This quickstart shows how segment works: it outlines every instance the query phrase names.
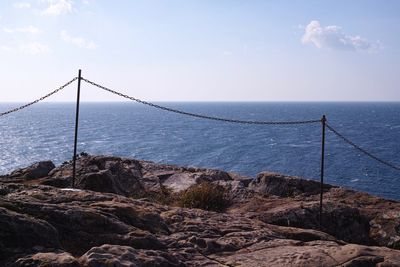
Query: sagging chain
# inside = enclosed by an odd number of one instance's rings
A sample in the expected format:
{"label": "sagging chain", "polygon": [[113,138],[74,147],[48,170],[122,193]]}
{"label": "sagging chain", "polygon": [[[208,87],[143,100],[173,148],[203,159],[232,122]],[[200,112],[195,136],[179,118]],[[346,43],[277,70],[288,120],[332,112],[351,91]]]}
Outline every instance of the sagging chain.
{"label": "sagging chain", "polygon": [[30,106],[39,102],[47,98],[60,91],[78,79],[78,77],[76,77],[74,78],[63,85],[55,90],[49,93],[44,96],[40,97],[40,98],[16,108],[3,112],[0,113],[0,117],[11,113],[16,112]]}
{"label": "sagging chain", "polygon": [[210,116],[192,113],[158,105],[150,102],[144,101],[128,95],[118,92],[106,87],[86,79],[82,77],[82,80],[88,83],[101,89],[122,97],[133,101],[159,109],[166,111],[188,116],[205,119],[224,122],[244,124],[269,125],[282,125],[303,124],[320,123],[322,119],[314,120],[290,121],[260,121],[246,120],[230,119]]}
{"label": "sagging chain", "polygon": [[326,126],[326,127],[337,136],[348,144],[352,146],[356,149],[364,154],[369,157],[381,163],[382,164],[387,166],[393,169],[400,171],[400,167],[395,165],[394,164],[380,158],[367,151],[344,136],[327,123]]}

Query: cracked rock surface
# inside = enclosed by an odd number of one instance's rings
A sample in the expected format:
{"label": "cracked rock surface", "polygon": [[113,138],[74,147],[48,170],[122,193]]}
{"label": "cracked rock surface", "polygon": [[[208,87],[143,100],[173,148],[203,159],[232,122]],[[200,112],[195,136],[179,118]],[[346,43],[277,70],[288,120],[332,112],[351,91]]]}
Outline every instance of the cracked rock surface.
{"label": "cracked rock surface", "polygon": [[[71,167],[69,163],[53,168],[47,163],[41,165],[47,170],[40,170],[40,163],[0,178],[0,266],[400,266],[400,251],[396,250],[399,241],[400,203],[339,187],[325,186],[323,222],[320,228],[318,218],[318,199],[317,182],[271,173],[261,173],[256,180],[221,171],[159,164],[131,159],[101,156],[86,156],[78,158],[78,170],[77,189],[70,189],[71,177]],[[204,181],[211,182],[225,187],[232,200],[230,206],[223,212],[217,212],[162,205],[146,197],[132,198],[137,195],[144,196],[165,186],[177,192]],[[25,173],[33,170],[41,176],[36,178]]]}

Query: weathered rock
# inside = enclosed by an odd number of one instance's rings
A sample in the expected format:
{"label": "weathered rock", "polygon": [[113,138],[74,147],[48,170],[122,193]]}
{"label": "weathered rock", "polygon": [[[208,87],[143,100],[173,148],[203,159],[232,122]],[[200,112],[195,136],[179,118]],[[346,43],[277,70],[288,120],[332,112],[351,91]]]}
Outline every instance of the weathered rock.
{"label": "weathered rock", "polygon": [[51,170],[55,168],[55,166],[52,161],[40,161],[28,167],[19,169],[12,172],[6,177],[11,178],[21,178],[27,180],[42,178],[47,176]]}
{"label": "weathered rock", "polygon": [[[320,183],[316,181],[312,180],[300,179],[302,178],[291,176],[286,176],[281,174],[269,172],[262,172],[250,183],[249,188],[263,195],[267,196],[272,195],[284,197],[290,197],[300,195],[305,195],[303,196],[311,195],[320,194]],[[324,188],[325,191],[333,187],[325,183]]]}
{"label": "weathered rock", "polygon": [[[130,159],[106,156],[90,156],[82,156],[77,159],[77,176],[76,187],[93,191],[113,193],[128,196],[142,197],[146,196],[146,192],[159,192],[162,187],[166,187],[176,192],[182,191],[193,185],[206,181],[233,181],[229,174],[223,171],[197,168],[187,168],[170,165],[157,164],[146,161],[138,161]],[[40,181],[41,184],[49,185],[59,187],[66,187],[72,185],[72,163],[68,163],[56,168],[49,173],[49,177]]]}
{"label": "weathered rock", "polygon": [[[180,167],[106,156],[81,156],[77,162],[77,184],[80,189],[60,188],[71,185],[71,163],[53,169],[46,177],[31,180],[19,179],[0,182],[0,266],[211,266],[400,266],[400,251],[382,247],[364,246],[373,244],[396,247],[400,242],[400,203],[341,188],[328,186],[325,189],[321,232],[318,219],[319,183],[281,175],[262,173],[254,182],[239,175],[213,170]],[[233,201],[225,214],[221,213],[159,205],[148,194],[155,194],[167,188],[177,191],[205,181],[224,186]],[[128,198],[124,196],[144,197],[148,200]],[[359,245],[349,244],[344,241],[363,244]]]}
{"label": "weathered rock", "polygon": [[[2,259],[13,256],[16,254],[24,253],[31,250],[33,247],[54,248],[59,248],[60,246],[58,233],[54,227],[45,221],[37,218],[33,218],[29,216],[10,210],[13,206],[5,203],[0,200],[0,259]],[[7,205],[7,209],[3,207]]]}
{"label": "weathered rock", "polygon": [[340,246],[333,242],[312,241],[303,243],[289,240],[275,240],[271,241],[257,243],[245,249],[238,251],[234,254],[219,257],[215,257],[222,263],[229,266],[280,266],[284,267],[289,266],[346,266],[350,267],[363,266],[400,266],[400,252],[391,250],[386,248],[370,247],[352,244]]}
{"label": "weathered rock", "polygon": [[55,267],[53,266],[62,267],[78,267],[82,266],[77,259],[70,254],[65,252],[46,252],[42,253],[38,253],[31,255],[26,256],[19,259],[11,266],[16,267],[25,267],[29,266],[42,267]]}
{"label": "weathered rock", "polygon": [[[138,161],[131,159],[125,159],[116,157],[96,156],[84,156],[78,158],[76,170],[77,174],[76,188],[91,190],[99,192],[105,192],[118,194],[127,196],[131,196],[139,193],[144,190],[138,179],[141,178],[141,166]],[[56,168],[50,173],[50,178],[49,178],[41,182],[43,184],[63,187],[67,182],[70,186],[72,182],[72,164],[68,163]]]}
{"label": "weathered rock", "polygon": [[366,193],[340,188],[336,188],[329,191],[325,198],[329,201],[333,201],[358,209],[360,214],[368,218],[370,227],[369,235],[376,245],[398,248],[400,247],[400,232],[398,231],[400,223],[400,203],[392,200],[388,200],[373,196]]}
{"label": "weathered rock", "polygon": [[[195,209],[173,208],[111,194],[80,190],[65,190],[44,186],[21,185],[5,184],[4,194],[0,198],[0,206],[7,216],[12,216],[12,221],[20,221],[20,216],[43,223],[53,229],[53,239],[57,240],[57,232],[59,244],[46,239],[42,242],[35,236],[30,236],[30,242],[16,243],[14,250],[5,253],[0,264],[7,265],[14,263],[18,266],[51,266],[51,263],[70,266],[97,266],[111,266],[115,265],[124,266],[195,266],[202,265],[217,266],[221,265],[262,266],[304,265],[317,263],[323,266],[332,266],[336,264],[366,264],[372,262],[396,264],[400,262],[400,252],[389,249],[361,246],[347,245],[331,236],[318,231],[272,225],[239,213],[233,214],[211,212]],[[44,246],[41,252],[26,256],[26,251],[30,246]],[[1,236],[6,236],[9,230],[3,226],[0,230]],[[56,251],[48,251],[52,245]],[[18,214],[9,210],[10,209],[18,210]],[[18,230],[20,224],[15,224]]]}
{"label": "weathered rock", "polygon": [[204,182],[227,181],[233,181],[232,177],[227,173],[223,171],[197,168],[191,168],[179,167],[172,165],[166,165],[156,164],[151,162],[145,161],[141,161],[142,167],[143,179],[148,180],[158,180],[160,186],[164,186],[171,189],[175,192],[179,192],[185,190],[194,185]]}
{"label": "weathered rock", "polygon": [[369,222],[370,222],[369,218],[361,214],[359,210],[346,205],[334,203],[324,203],[322,217],[321,226],[319,219],[319,202],[312,202],[304,204],[292,202],[255,214],[254,217],[259,219],[265,222],[278,225],[309,229],[314,229],[321,230],[341,240],[348,242],[360,244],[372,245],[376,243],[369,236],[370,227]]}
{"label": "weathered rock", "polygon": [[[163,243],[157,239],[154,235],[160,232],[167,233],[168,229],[157,214],[157,212],[153,213],[119,202],[115,199],[116,195],[102,195],[81,191],[74,191],[54,190],[45,187],[44,191],[36,189],[20,191],[6,196],[4,200],[0,205],[7,207],[15,208],[27,215],[41,220],[45,220],[57,230],[59,238],[62,248],[73,254],[81,254],[94,246],[105,244],[113,244],[128,245],[137,248],[160,248],[164,247]],[[31,242],[38,242],[32,238]],[[141,204],[141,202],[136,202],[136,204]]]}
{"label": "weathered rock", "polygon": [[147,266],[186,266],[172,255],[166,252],[154,250],[139,250],[126,246],[110,245],[106,244],[99,247],[94,247],[79,258],[82,265],[91,267],[100,266],[117,266],[124,267]]}

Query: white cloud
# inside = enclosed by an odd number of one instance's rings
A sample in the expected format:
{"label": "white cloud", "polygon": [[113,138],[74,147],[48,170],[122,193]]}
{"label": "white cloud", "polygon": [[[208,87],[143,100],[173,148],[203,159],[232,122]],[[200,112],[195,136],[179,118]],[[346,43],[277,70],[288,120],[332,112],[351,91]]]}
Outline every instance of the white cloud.
{"label": "white cloud", "polygon": [[0,47],[0,51],[6,52],[21,53],[27,55],[33,55],[48,54],[52,52],[52,51],[48,46],[38,42],[29,42],[31,43],[27,43],[14,46],[1,45]]}
{"label": "white cloud", "polygon": [[18,46],[18,50],[23,53],[25,54],[32,55],[47,54],[53,51],[46,45],[42,44],[38,42],[30,42],[32,43],[23,44]]}
{"label": "white cloud", "polygon": [[81,37],[73,37],[68,34],[67,31],[63,30],[62,30],[60,34],[61,39],[67,43],[68,43],[72,44],[81,48],[92,49],[94,49],[98,47],[93,41],[90,41],[85,39]]}
{"label": "white cloud", "polygon": [[43,15],[56,16],[72,12],[72,3],[68,0],[43,0],[48,3],[48,7],[42,12]]}
{"label": "white cloud", "polygon": [[13,50],[11,47],[3,45],[1,45],[0,48],[1,51],[5,51],[8,52]]}
{"label": "white cloud", "polygon": [[31,6],[31,4],[26,2],[16,2],[18,3],[14,3],[13,6],[14,8],[23,9],[29,9]]}
{"label": "white cloud", "polygon": [[301,40],[303,44],[313,44],[318,48],[322,48],[327,47],[332,49],[343,50],[351,50],[355,51],[366,50],[368,51],[373,50],[379,47],[379,43],[374,43],[367,40],[357,35],[355,36],[347,35],[343,32],[341,27],[334,25],[322,27],[318,21],[314,20],[309,23],[305,28],[304,34]]}
{"label": "white cloud", "polygon": [[21,33],[38,34],[43,32],[39,29],[31,25],[30,26],[19,28],[3,28],[3,31],[7,33],[17,33],[17,32]]}

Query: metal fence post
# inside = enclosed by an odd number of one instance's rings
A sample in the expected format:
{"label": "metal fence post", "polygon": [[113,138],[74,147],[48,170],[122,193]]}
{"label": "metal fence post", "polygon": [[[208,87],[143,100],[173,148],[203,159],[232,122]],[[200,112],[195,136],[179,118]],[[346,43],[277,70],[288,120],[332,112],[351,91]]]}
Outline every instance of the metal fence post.
{"label": "metal fence post", "polygon": [[319,219],[320,229],[322,226],[322,207],[323,197],[324,177],[324,170],[325,150],[325,136],[326,122],[326,118],[324,114],[321,119],[322,129],[321,151],[321,155],[320,178],[320,196],[319,215]]}
{"label": "metal fence post", "polygon": [[79,68],[78,77],[77,97],[76,107],[76,111],[75,130],[74,142],[73,167],[72,184],[72,188],[75,188],[76,168],[76,161],[77,145],[78,131],[79,115],[80,95],[81,74],[81,71]]}

